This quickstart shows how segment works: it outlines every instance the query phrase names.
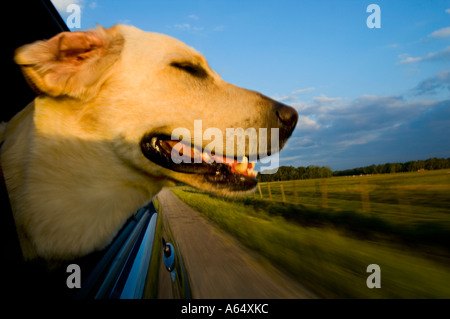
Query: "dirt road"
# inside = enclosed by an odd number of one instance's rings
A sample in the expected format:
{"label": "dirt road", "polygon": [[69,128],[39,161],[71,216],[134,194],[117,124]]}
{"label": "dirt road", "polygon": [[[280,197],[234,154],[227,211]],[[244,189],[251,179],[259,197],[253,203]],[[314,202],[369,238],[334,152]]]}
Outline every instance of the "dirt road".
{"label": "dirt road", "polygon": [[294,282],[280,271],[262,260],[257,254],[242,246],[239,242],[204,218],[196,211],[184,203],[168,189],[163,189],[158,195],[164,215],[167,219],[182,253],[190,278],[192,293],[193,298],[222,298],[226,299],[239,298],[315,298],[314,294],[299,284]]}

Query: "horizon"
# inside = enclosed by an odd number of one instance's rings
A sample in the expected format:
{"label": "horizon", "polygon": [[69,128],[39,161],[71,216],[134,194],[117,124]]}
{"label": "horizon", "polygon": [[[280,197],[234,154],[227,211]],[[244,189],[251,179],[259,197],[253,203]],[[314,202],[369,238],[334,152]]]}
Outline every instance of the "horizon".
{"label": "horizon", "polygon": [[[168,34],[188,44],[204,55],[213,69],[227,82],[260,92],[278,101],[294,107],[299,112],[299,121],[295,130],[279,156],[279,166],[325,166],[335,171],[382,164],[450,157],[450,44],[450,2],[441,0],[416,2],[376,0],[316,1],[203,1],[128,1],[52,0],[65,22],[69,18],[68,5],[77,4],[81,9],[80,28],[72,27],[72,31],[92,29],[98,24],[108,28],[116,23],[131,24],[143,30]],[[366,11],[370,4],[378,4],[380,28],[370,28],[367,20],[372,13]]]}
{"label": "horizon", "polygon": [[[313,167],[326,168],[330,169],[333,173],[338,172],[342,172],[368,168],[372,166],[381,167],[379,166],[384,166],[392,164],[398,164],[402,165],[410,163],[424,162],[424,164],[428,161],[433,159],[450,161],[450,157],[448,158],[442,158],[430,157],[432,158],[423,159],[413,160],[402,162],[394,162],[378,163],[380,164],[373,163],[369,165],[357,167],[343,169],[341,170],[332,170],[330,167],[326,166],[320,166],[312,164],[307,166],[297,166],[297,167],[290,165],[282,165],[279,167],[293,167],[297,169],[300,168],[308,168],[309,166]],[[434,170],[441,169],[441,168],[436,168],[438,169],[431,169],[429,170]],[[443,169],[448,169],[446,168],[442,168]],[[414,172],[416,171],[412,171],[410,172]]]}

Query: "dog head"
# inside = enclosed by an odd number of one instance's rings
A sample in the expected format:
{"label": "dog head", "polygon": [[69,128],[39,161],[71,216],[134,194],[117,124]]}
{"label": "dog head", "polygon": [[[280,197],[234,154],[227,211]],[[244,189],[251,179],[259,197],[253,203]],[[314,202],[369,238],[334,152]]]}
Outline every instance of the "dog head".
{"label": "dog head", "polygon": [[108,142],[112,151],[122,164],[155,178],[167,178],[180,181],[218,194],[233,195],[253,189],[256,183],[253,163],[249,163],[248,159],[255,160],[279,151],[293,132],[298,118],[297,112],[292,108],[277,102],[259,93],[235,86],[224,81],[210,67],[203,56],[185,44],[173,38],[160,34],[145,32],[133,27],[118,25],[108,29],[99,28],[88,32],[64,32],[50,39],[23,46],[16,51],[15,60],[21,67],[32,88],[40,95],[38,99],[52,102],[40,104],[73,119],[61,134]]}

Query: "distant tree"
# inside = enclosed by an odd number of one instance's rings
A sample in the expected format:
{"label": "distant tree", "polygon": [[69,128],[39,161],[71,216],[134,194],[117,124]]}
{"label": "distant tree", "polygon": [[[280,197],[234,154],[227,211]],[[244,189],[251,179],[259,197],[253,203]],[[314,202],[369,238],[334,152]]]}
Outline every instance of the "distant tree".
{"label": "distant tree", "polygon": [[309,165],[306,169],[306,175],[308,179],[311,179],[320,177],[319,174],[319,167],[314,165]]}
{"label": "distant tree", "polygon": [[332,172],[331,168],[327,167],[321,167],[321,174],[322,176],[320,177],[325,178],[332,177],[333,175],[333,170]]}
{"label": "distant tree", "polygon": [[418,170],[417,163],[417,161],[410,161],[405,163],[404,163],[403,167],[403,171],[408,172],[413,172]]}
{"label": "distant tree", "polygon": [[399,163],[389,163],[385,164],[386,167],[385,172],[388,173],[392,173],[401,172],[402,168],[402,165]]}
{"label": "distant tree", "polygon": [[289,180],[290,178],[290,174],[291,172],[290,167],[285,166],[281,166],[278,171],[279,174],[277,180]]}
{"label": "distant tree", "polygon": [[439,169],[443,169],[450,168],[448,164],[449,164],[448,160],[446,159],[439,159]]}
{"label": "distant tree", "polygon": [[328,167],[321,167],[314,165],[310,165],[307,167],[282,166],[278,168],[277,172],[272,174],[258,174],[258,181],[263,182],[302,179],[327,178],[333,176],[349,176],[356,175],[393,173],[406,172],[413,172],[421,169],[425,169],[429,170],[450,168],[450,158],[431,158],[426,160],[410,161],[403,163],[389,163],[377,165],[373,164],[369,166],[338,171],[333,171]]}
{"label": "distant tree", "polygon": [[299,177],[299,179],[306,179],[306,168],[304,167],[298,167],[297,169],[297,173]]}
{"label": "distant tree", "polygon": [[437,158],[430,158],[425,161],[425,169],[430,170],[436,169],[437,165]]}
{"label": "distant tree", "polygon": [[385,165],[384,164],[381,164],[377,165],[377,171],[379,174],[383,174],[386,173]]}
{"label": "distant tree", "polygon": [[424,164],[424,168],[428,170],[442,169],[449,168],[449,164],[448,159],[438,158],[429,158],[431,159],[427,159]]}
{"label": "distant tree", "polygon": [[368,169],[368,174],[376,174],[378,173],[377,168],[378,167],[374,164],[373,164],[369,166]]}

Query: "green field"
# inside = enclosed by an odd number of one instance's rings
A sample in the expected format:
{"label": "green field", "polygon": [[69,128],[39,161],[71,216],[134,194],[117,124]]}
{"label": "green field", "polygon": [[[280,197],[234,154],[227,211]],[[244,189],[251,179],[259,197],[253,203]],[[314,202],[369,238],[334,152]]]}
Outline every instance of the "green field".
{"label": "green field", "polygon": [[[349,177],[297,181],[275,182],[270,184],[271,200],[265,182],[261,186],[262,200],[258,190],[248,198],[224,199],[186,187],[173,187],[172,191],[184,201],[249,247],[323,298],[450,298],[450,175],[447,170],[426,172]],[[365,271],[369,264],[378,264],[381,269],[381,288],[369,289],[365,282],[370,274]]]}
{"label": "green field", "polygon": [[364,212],[376,215],[389,213],[389,217],[399,222],[428,221],[437,220],[448,224],[450,220],[450,170],[437,170],[432,171],[365,176],[341,177],[322,179],[260,183],[261,194],[257,190],[253,198],[269,199],[268,184],[270,184],[270,190],[273,201],[283,202],[281,186],[283,186],[286,202],[291,203],[299,203],[308,207],[328,207],[337,210],[351,210],[357,212]]}

